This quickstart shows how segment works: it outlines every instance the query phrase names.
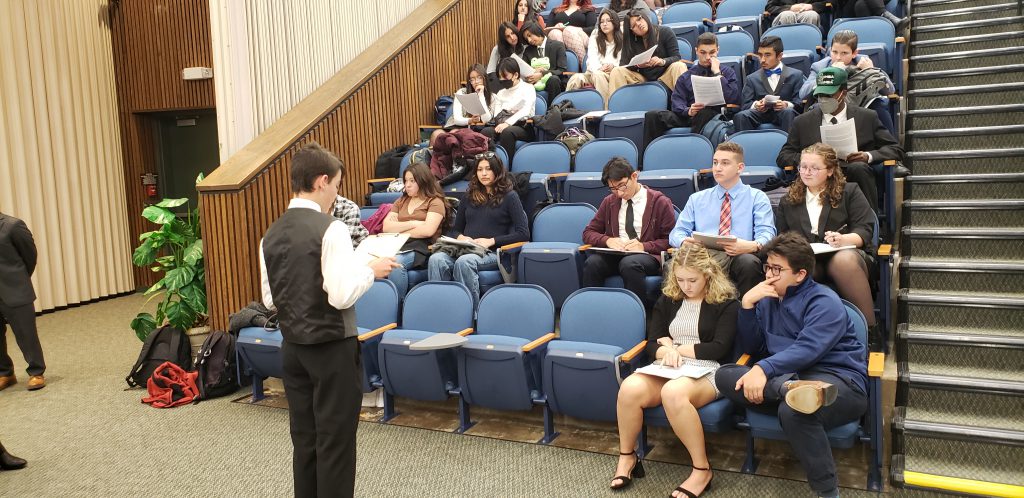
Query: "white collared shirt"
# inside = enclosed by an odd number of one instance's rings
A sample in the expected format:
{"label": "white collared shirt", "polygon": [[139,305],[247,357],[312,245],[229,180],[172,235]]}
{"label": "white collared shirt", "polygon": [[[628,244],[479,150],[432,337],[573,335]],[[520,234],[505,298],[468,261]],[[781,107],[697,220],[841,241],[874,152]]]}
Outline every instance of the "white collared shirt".
{"label": "white collared shirt", "polygon": [[811,227],[811,233],[818,233],[818,226],[819,220],[823,207],[821,201],[820,193],[817,195],[811,193],[809,189],[805,189],[805,203]]}
{"label": "white collared shirt", "polygon": [[[766,77],[769,84],[769,89],[773,92],[775,92],[779,85],[781,80],[781,73],[775,74]],[[771,70],[779,69],[781,72],[785,67],[782,62],[779,62],[775,68],[771,68]],[[756,110],[757,100],[751,104],[750,110]],[[793,103],[788,101],[784,101],[787,108],[792,107]]]}
{"label": "white collared shirt", "polygon": [[[848,105],[843,105],[842,110],[838,114],[834,115],[828,114],[823,112],[823,115],[821,125],[831,125],[833,116],[836,120],[836,124],[844,122],[848,119],[847,114]],[[865,152],[868,157],[868,163],[872,163],[872,157],[869,152]],[[846,159],[844,158],[838,158],[841,159]]]}
{"label": "white collared shirt", "polygon": [[632,200],[633,204],[633,212],[634,216],[633,225],[638,241],[642,235],[642,220],[646,205],[647,195],[647,189],[640,184],[640,187],[631,199],[621,199],[618,220],[619,236],[621,240],[626,241],[630,240],[626,230],[626,220],[627,200]]}

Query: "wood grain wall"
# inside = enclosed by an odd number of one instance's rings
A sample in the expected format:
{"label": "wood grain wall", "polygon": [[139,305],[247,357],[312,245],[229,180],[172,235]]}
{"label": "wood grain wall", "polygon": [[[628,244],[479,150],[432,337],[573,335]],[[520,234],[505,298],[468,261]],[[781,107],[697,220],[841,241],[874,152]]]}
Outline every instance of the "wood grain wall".
{"label": "wood grain wall", "polygon": [[418,141],[418,125],[433,121],[433,103],[438,95],[451,94],[465,77],[466,68],[473,62],[485,62],[495,41],[496,25],[511,12],[511,0],[429,0],[317,90],[217,169],[200,185],[209,306],[212,326],[226,328],[228,314],[259,298],[258,243],[270,224],[284,211],[291,196],[288,179],[291,155],[300,146],[314,140],[337,154],[348,168],[341,187],[343,196],[360,201],[366,190],[365,181],[372,177],[374,160],[381,152],[400,144]]}
{"label": "wood grain wall", "polygon": [[[129,230],[129,251],[134,250],[139,234],[151,230],[154,226],[140,216],[142,209],[153,200],[145,196],[139,175],[157,172],[153,117],[146,113],[182,110],[215,108],[213,80],[184,81],[180,71],[187,67],[212,67],[208,0],[121,0],[110,3],[109,12],[124,167],[124,183]],[[155,282],[157,276],[146,269],[132,266],[136,287],[146,287]]]}

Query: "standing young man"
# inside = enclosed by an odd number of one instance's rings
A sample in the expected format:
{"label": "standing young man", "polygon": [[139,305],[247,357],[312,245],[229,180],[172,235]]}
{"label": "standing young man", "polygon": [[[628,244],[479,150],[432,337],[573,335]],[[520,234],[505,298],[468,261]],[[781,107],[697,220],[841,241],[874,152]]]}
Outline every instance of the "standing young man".
{"label": "standing young man", "polygon": [[291,183],[294,196],[284,214],[269,227],[260,245],[260,267],[263,302],[270,309],[277,309],[284,339],[282,346],[284,381],[289,408],[293,455],[294,492],[296,497],[353,496],[356,458],[356,431],[362,398],[360,354],[353,306],[358,298],[370,288],[375,277],[384,279],[396,265],[392,257],[368,261],[355,255],[346,224],[329,215],[338,194],[345,168],[339,159],[314,142],[301,148],[292,158]]}
{"label": "standing young man", "polygon": [[763,245],[768,243],[776,233],[772,208],[769,200],[765,193],[742,183],[740,174],[744,168],[743,148],[734,142],[723,142],[718,146],[713,158],[712,172],[717,184],[714,188],[703,190],[690,196],[669,237],[670,245],[677,248],[684,242],[700,243],[692,237],[693,232],[715,235],[734,235],[736,240],[724,246],[724,250],[708,249],[711,254],[727,273],[741,295],[753,287],[763,279],[762,266],[758,253]]}
{"label": "standing young man", "polygon": [[671,200],[660,192],[641,185],[637,180],[638,174],[625,159],[616,156],[606,164],[602,173],[602,181],[612,192],[603,199],[597,212],[583,232],[583,243],[598,247],[605,247],[630,253],[626,255],[590,251],[584,265],[582,282],[584,287],[602,287],[606,278],[620,274],[626,288],[638,296],[649,310],[654,303],[647,296],[645,282],[647,277],[661,274],[661,252],[669,248],[668,237],[674,224],[675,216]]}
{"label": "standing young man", "polygon": [[766,279],[743,296],[737,323],[737,340],[744,352],[762,358],[752,366],[724,365],[716,372],[715,384],[723,395],[744,408],[776,415],[804,470],[810,486],[820,497],[838,496],[838,483],[827,430],[859,419],[867,408],[866,346],[857,339],[855,329],[840,298],[831,289],[812,280],[815,256],[807,241],[795,232],[786,232],[773,240],[764,248],[767,253]]}
{"label": "standing young man", "polygon": [[42,389],[46,384],[44,376],[45,362],[36,327],[35,312],[33,304],[36,298],[31,279],[37,260],[37,252],[31,232],[23,220],[0,213],[0,335],[0,391],[17,383],[13,362],[7,352],[6,337],[6,328],[9,323],[17,343],[28,365],[27,371],[29,375],[28,390]]}

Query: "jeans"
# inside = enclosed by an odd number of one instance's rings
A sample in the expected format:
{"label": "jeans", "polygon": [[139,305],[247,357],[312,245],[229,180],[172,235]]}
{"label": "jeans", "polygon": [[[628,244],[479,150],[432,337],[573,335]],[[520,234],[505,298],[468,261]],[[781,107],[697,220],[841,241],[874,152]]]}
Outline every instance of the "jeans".
{"label": "jeans", "polygon": [[411,251],[396,254],[396,262],[402,266],[393,270],[387,278],[395,284],[400,299],[404,299],[409,287],[408,275],[408,271],[413,264],[416,254]]}
{"label": "jeans", "polygon": [[497,270],[497,256],[495,252],[490,251],[483,257],[472,254],[467,254],[455,259],[442,252],[438,252],[431,255],[428,261],[428,275],[430,281],[455,281],[463,283],[469,290],[474,300],[474,306],[480,299],[479,270]]}

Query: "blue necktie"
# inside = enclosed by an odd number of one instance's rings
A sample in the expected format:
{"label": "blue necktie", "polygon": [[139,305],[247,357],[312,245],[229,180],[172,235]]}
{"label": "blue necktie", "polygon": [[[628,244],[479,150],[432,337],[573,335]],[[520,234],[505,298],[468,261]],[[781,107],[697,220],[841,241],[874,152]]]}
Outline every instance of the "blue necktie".
{"label": "blue necktie", "polygon": [[773,70],[765,70],[766,77],[770,77],[773,75],[781,75],[782,71],[781,67]]}

